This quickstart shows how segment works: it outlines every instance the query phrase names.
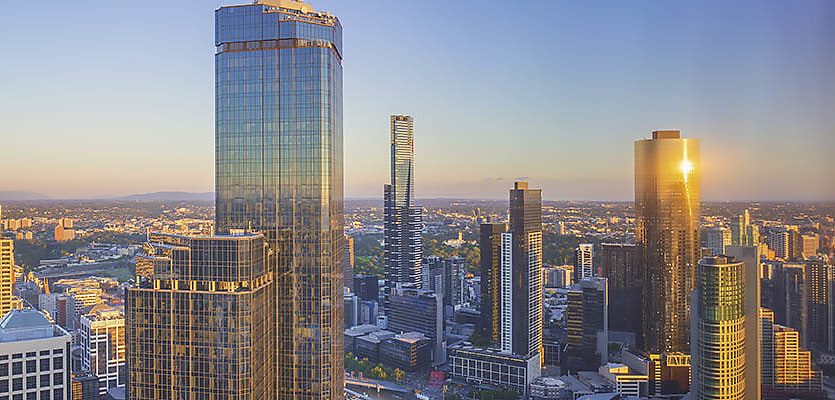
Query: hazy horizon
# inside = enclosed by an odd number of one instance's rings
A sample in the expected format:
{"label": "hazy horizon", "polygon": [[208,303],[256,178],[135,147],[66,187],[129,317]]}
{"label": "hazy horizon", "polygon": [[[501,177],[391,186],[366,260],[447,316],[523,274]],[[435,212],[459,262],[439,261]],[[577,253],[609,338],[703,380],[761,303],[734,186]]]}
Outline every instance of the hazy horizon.
{"label": "hazy horizon", "polygon": [[[504,199],[514,179],[524,177],[549,200],[633,200],[633,142],[658,129],[680,129],[683,137],[700,139],[702,198],[719,201],[835,201],[835,76],[830,69],[835,63],[835,1],[790,2],[766,1],[679,3],[579,3],[540,1],[509,13],[507,3],[414,3],[410,2],[310,0],[312,7],[338,15],[344,28],[345,196],[351,198],[381,198],[383,184],[388,182],[388,115],[405,113],[415,117],[416,198],[467,198]],[[8,42],[9,62],[0,64],[2,75],[0,109],[4,155],[0,160],[0,191],[28,191],[55,197],[120,196],[161,191],[208,192],[214,190],[214,9],[231,1],[170,3],[157,0],[140,3],[9,3],[0,17],[0,34],[21,39]]]}

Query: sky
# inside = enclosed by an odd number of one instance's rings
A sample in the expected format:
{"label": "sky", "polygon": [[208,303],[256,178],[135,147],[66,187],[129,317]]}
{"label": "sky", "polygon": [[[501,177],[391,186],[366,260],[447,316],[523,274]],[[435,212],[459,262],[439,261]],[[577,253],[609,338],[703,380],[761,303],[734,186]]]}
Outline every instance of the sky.
{"label": "sky", "polygon": [[[463,1],[309,0],[313,7],[340,16],[344,37],[344,158],[346,198],[381,198],[383,184],[389,181],[389,114],[409,114],[415,118],[416,196],[421,198],[506,198],[513,179],[526,179],[549,200],[633,200],[633,142],[658,129],[681,129],[682,136],[701,140],[702,200],[835,200],[835,22],[835,2],[826,0],[665,2],[643,1]],[[7,2],[0,16],[0,37],[6,38],[0,68],[0,191],[27,191],[67,198],[169,191],[212,192],[214,183],[214,9],[231,1],[148,1],[136,2]]]}

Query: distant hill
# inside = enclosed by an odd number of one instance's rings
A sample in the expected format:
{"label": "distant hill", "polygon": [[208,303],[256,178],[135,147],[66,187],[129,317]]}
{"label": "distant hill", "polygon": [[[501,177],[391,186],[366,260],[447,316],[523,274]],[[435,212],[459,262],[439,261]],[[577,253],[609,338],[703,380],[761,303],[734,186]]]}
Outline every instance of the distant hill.
{"label": "distant hill", "polygon": [[176,191],[167,191],[163,192],[156,192],[130,195],[118,198],[118,200],[141,201],[213,201],[215,197],[214,192],[205,192],[199,193]]}
{"label": "distant hill", "polygon": [[0,201],[20,201],[43,200],[47,200],[51,198],[39,193],[19,191],[0,191]]}

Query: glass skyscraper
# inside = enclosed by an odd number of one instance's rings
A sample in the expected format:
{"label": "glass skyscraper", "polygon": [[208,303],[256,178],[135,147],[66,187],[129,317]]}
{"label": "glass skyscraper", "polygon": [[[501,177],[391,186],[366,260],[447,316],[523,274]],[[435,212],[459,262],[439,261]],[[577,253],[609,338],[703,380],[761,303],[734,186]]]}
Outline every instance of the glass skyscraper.
{"label": "glass skyscraper", "polygon": [[384,263],[386,279],[386,297],[398,283],[405,283],[419,285],[421,277],[420,269],[422,252],[422,241],[421,237],[422,221],[421,209],[413,205],[414,187],[414,144],[413,139],[414,123],[412,117],[403,115],[392,115],[390,119],[391,125],[390,139],[391,159],[391,183],[384,186]]}
{"label": "glass skyscraper", "polygon": [[343,393],[343,201],[342,29],[338,18],[326,12],[316,12],[307,4],[291,0],[260,0],[252,4],[221,7],[216,12],[216,230],[222,234],[242,230],[263,233],[269,246],[268,270],[274,277],[274,361],[276,399],[340,399]]}
{"label": "glass skyscraper", "polygon": [[694,289],[695,271],[700,249],[699,228],[700,224],[699,143],[697,139],[681,139],[679,131],[653,131],[652,138],[637,141],[634,148],[636,228],[636,243],[640,246],[643,292],[643,350],[652,353],[689,352],[690,292]]}

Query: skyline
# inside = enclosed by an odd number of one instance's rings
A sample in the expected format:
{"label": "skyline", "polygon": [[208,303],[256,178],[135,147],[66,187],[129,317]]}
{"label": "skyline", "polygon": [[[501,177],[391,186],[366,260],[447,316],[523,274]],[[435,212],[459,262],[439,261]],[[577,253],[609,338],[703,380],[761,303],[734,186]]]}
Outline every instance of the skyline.
{"label": "skyline", "polygon": [[[512,181],[522,177],[543,190],[543,200],[628,200],[633,198],[631,143],[659,129],[680,129],[683,136],[702,141],[702,196],[705,201],[742,200],[835,200],[835,186],[825,184],[835,173],[833,130],[835,119],[835,78],[826,67],[835,63],[834,27],[824,24],[835,15],[835,4],[809,1],[800,5],[746,2],[730,4],[629,6],[613,3],[604,9],[581,4],[537,4],[494,23],[501,5],[445,4],[442,14],[434,6],[366,1],[359,6],[328,0],[307,2],[339,16],[346,28],[345,93],[345,166],[346,198],[379,198],[388,173],[388,115],[406,113],[415,117],[415,198],[503,198]],[[1,169],[19,171],[0,182],[0,191],[31,191],[58,197],[90,197],[164,191],[206,192],[213,188],[213,25],[206,22],[221,2],[205,4],[166,4],[161,14],[152,2],[142,7],[130,4],[57,4],[46,8],[26,3],[12,3],[0,21],[0,32],[29,39],[9,44],[17,62],[0,65],[0,74],[16,77],[1,83],[0,117],[9,151],[0,161]],[[45,46],[28,47],[28,41],[40,41]],[[148,32],[146,20],[158,28]],[[428,30],[424,21],[437,21]]]}

